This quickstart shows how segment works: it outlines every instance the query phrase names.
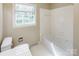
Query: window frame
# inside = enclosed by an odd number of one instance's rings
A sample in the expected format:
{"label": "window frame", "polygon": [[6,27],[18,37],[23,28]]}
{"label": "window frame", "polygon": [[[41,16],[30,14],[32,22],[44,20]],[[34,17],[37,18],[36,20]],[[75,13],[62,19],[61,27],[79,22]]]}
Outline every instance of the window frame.
{"label": "window frame", "polygon": [[[25,5],[31,6],[35,8],[35,23],[33,24],[27,24],[19,25],[21,26],[16,25],[16,4],[13,4],[13,22],[12,22],[13,24],[13,28],[17,28],[28,27],[35,26],[36,24],[36,6],[32,4],[22,4]],[[20,2],[19,4],[21,4]]]}

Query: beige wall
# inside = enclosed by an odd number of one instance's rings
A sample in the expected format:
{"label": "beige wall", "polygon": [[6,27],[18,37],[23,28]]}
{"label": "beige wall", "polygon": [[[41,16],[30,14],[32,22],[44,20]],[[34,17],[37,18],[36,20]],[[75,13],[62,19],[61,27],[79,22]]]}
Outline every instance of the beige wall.
{"label": "beige wall", "polygon": [[18,38],[22,36],[24,40],[23,42],[26,42],[30,44],[34,44],[40,40],[40,16],[39,9],[42,8],[50,9],[49,6],[49,4],[32,4],[30,4],[34,6],[35,5],[36,7],[36,13],[37,11],[36,15],[37,13],[36,20],[36,26],[25,27],[19,28],[13,28],[12,24],[13,26],[12,22],[13,18],[11,17],[13,17],[12,10],[13,6],[12,8],[12,4],[6,4],[8,3],[4,4],[3,3],[3,8],[4,14],[3,12],[4,16],[3,14],[4,19],[3,17],[4,21],[2,22],[4,22],[3,27],[4,30],[3,31],[4,36],[3,34],[4,37],[11,36],[13,37],[14,46],[15,45],[19,44],[18,43]]}
{"label": "beige wall", "polygon": [[73,5],[73,3],[52,3],[51,5],[51,9],[59,8],[62,7],[66,6]]}
{"label": "beige wall", "polygon": [[10,4],[3,4],[3,37],[12,36],[12,5]]}
{"label": "beige wall", "polygon": [[49,3],[37,3],[38,7],[39,8],[50,9],[51,9],[51,4]]}
{"label": "beige wall", "polygon": [[2,4],[0,4],[0,45],[2,40],[3,34],[2,35],[3,31],[2,33],[3,26],[3,22],[2,15]]}
{"label": "beige wall", "polygon": [[73,43],[74,47],[74,55],[78,55],[79,57],[79,4],[74,4],[74,45]]}

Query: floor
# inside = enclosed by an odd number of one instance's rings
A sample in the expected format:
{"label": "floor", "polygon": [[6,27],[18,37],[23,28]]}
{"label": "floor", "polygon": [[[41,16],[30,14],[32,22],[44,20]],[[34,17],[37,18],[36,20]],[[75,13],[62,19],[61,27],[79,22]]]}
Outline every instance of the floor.
{"label": "floor", "polygon": [[54,56],[41,44],[37,44],[39,45],[36,45],[32,47],[31,48],[31,52],[33,56]]}

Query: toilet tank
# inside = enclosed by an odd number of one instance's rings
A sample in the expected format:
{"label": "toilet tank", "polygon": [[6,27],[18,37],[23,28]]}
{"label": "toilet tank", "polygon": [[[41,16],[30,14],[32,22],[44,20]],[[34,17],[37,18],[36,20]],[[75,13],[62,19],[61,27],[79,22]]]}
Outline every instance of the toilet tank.
{"label": "toilet tank", "polygon": [[1,45],[1,52],[6,50],[11,49],[12,43],[12,37],[5,37]]}

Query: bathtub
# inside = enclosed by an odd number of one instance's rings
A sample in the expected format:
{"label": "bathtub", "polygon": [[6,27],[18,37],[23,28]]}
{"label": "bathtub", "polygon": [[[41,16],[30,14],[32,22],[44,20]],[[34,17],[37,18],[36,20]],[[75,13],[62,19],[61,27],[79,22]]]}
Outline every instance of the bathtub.
{"label": "bathtub", "polygon": [[40,44],[44,45],[52,55],[53,55],[57,54],[53,52],[54,50],[53,46],[54,46],[52,42],[51,43],[51,38],[47,36],[46,37],[42,37],[44,38],[40,41]]}
{"label": "bathtub", "polygon": [[57,56],[72,56],[72,53],[69,52],[61,48],[54,44],[51,37],[45,36],[47,37],[45,37],[39,42],[43,44],[41,45],[43,45],[49,50],[52,55]]}

